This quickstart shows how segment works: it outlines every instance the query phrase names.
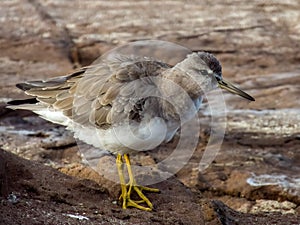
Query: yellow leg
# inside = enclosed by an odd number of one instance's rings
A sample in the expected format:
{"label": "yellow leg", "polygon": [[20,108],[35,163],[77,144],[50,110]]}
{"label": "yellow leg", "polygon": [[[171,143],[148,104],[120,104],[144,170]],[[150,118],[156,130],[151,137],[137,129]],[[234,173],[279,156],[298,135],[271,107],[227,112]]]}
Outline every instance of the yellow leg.
{"label": "yellow leg", "polygon": [[[127,190],[124,176],[123,171],[123,163],[121,154],[118,154],[117,157],[116,161],[118,172],[121,188],[121,192],[120,201],[122,196],[127,196]],[[126,209],[126,198],[123,198],[122,208],[125,209]]]}
{"label": "yellow leg", "polygon": [[[120,179],[120,180],[122,191],[120,198],[120,200],[123,199],[122,208],[125,209],[130,206],[133,207],[143,210],[147,211],[151,211],[153,207],[152,203],[150,201],[142,192],[143,190],[148,191],[155,192],[159,192],[159,189],[152,188],[140,186],[138,186],[135,180],[132,172],[130,160],[128,155],[124,153],[124,157],[127,168],[129,178],[129,182],[126,186],[125,184],[125,180],[123,172],[123,166],[122,155],[118,154],[116,162],[117,162],[117,166]],[[131,194],[133,190],[137,193],[141,200],[137,201],[131,199]],[[138,204],[141,203],[146,203],[148,207],[145,207]],[[127,189],[128,186],[128,191]]]}

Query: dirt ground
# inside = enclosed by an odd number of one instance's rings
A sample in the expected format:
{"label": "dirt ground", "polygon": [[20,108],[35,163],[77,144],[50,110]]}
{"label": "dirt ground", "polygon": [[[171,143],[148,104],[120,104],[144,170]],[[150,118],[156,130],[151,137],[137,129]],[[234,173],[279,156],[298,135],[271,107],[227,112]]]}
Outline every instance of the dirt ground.
{"label": "dirt ground", "polygon": [[[300,224],[300,102],[300,45],[300,4],[297,0],[283,1],[252,1],[251,4],[244,1],[151,1],[58,1],[14,0],[0,2],[0,102],[0,224],[12,225],[55,224],[231,224]],[[14,84],[27,80],[44,79],[69,73],[78,67],[88,65],[108,50],[135,40],[156,39],[170,41],[184,46],[194,51],[204,50],[214,53],[223,65],[223,76],[254,96],[256,101],[250,102],[224,92],[227,111],[226,134],[218,155],[205,171],[198,170],[209,137],[211,116],[205,103],[199,115],[201,125],[199,142],[189,162],[175,175],[153,186],[159,188],[162,192],[148,195],[154,205],[154,212],[145,212],[134,209],[122,210],[118,201],[120,186],[95,171],[82,159],[82,152],[89,147],[74,140],[72,134],[60,126],[48,122],[27,111],[13,111],[5,108],[7,101],[26,97]],[[178,135],[174,140],[152,151],[132,156],[133,164],[149,164],[161,161],[171,154],[178,142]],[[107,172],[114,164],[114,156],[103,154],[100,162],[102,171]],[[170,171],[174,169],[162,165],[158,170]]]}

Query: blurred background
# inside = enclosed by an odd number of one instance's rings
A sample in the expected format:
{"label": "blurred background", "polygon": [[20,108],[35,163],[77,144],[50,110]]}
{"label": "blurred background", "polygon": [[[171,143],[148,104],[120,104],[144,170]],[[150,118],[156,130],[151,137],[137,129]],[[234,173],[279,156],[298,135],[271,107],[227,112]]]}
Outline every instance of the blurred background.
{"label": "blurred background", "polygon": [[[44,79],[70,73],[75,69],[88,65],[107,51],[132,41],[150,39],[170,41],[196,51],[204,50],[213,53],[222,62],[224,76],[257,99],[250,103],[238,97],[224,93],[228,112],[226,134],[221,150],[211,166],[201,174],[197,169],[208,137],[209,125],[209,116],[200,115],[203,124],[198,148],[189,163],[176,175],[176,179],[203,198],[218,200],[240,213],[254,213],[277,212],[296,216],[300,214],[300,88],[300,2],[296,0],[283,1],[277,0],[262,1],[256,0],[249,2],[239,0],[191,1],[108,1],[10,0],[2,0],[0,4],[0,142],[1,149],[27,159],[49,165],[67,174],[86,179],[91,179],[101,183],[98,177],[82,161],[72,134],[67,132],[61,127],[47,122],[28,112],[22,111],[12,111],[5,108],[5,103],[9,100],[26,97],[23,93],[15,88],[15,84],[27,80]],[[136,162],[155,162],[164,158],[175,144],[171,143],[145,155],[137,156]],[[6,177],[2,183],[1,194],[3,198],[13,191]],[[10,160],[3,154],[2,165]],[[111,159],[103,160],[103,164],[107,163]]]}

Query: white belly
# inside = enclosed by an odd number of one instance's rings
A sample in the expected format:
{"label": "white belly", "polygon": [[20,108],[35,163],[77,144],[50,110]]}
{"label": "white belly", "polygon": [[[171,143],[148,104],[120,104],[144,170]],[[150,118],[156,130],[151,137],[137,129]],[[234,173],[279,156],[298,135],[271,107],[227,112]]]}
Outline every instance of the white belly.
{"label": "white belly", "polygon": [[113,126],[105,130],[94,127],[83,127],[82,125],[74,123],[71,124],[66,128],[74,132],[74,137],[98,148],[107,150],[113,153],[120,153],[122,154],[137,151],[144,151],[153,149],[158,146],[163,142],[170,136],[169,132],[173,133],[172,134],[172,138],[176,131],[168,131],[167,127],[162,118],[155,117],[146,123],[136,124],[123,124],[119,126]]}
{"label": "white belly", "polygon": [[[91,126],[84,126],[74,122],[63,114],[62,112],[51,109],[37,110],[35,112],[45,119],[50,121],[56,123],[66,126],[68,130],[74,132],[74,137],[97,148],[115,153],[123,154],[135,151],[145,151],[153,149],[160,145],[163,142],[167,142],[171,140],[180,126],[180,121],[173,121],[166,123],[162,118],[156,117],[149,120],[138,123],[116,125],[104,130]],[[202,101],[202,97],[194,101],[196,110],[198,111]]]}

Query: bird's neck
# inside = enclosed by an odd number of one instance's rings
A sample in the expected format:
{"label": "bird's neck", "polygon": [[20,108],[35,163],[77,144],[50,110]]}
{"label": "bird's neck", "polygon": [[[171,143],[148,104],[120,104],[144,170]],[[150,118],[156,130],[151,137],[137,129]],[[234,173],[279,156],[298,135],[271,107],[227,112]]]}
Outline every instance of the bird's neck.
{"label": "bird's neck", "polygon": [[179,119],[178,117],[179,116],[181,120],[187,121],[198,111],[199,107],[196,103],[202,98],[203,93],[201,89],[197,83],[187,74],[181,70],[176,68],[172,68],[164,72],[160,84],[159,88],[162,96],[160,103],[164,117],[168,118]]}
{"label": "bird's neck", "polygon": [[163,76],[163,80],[161,90],[162,88],[162,92],[168,96],[172,96],[187,95],[192,99],[197,99],[201,97],[204,93],[194,77],[179,67],[174,67],[164,72]]}

